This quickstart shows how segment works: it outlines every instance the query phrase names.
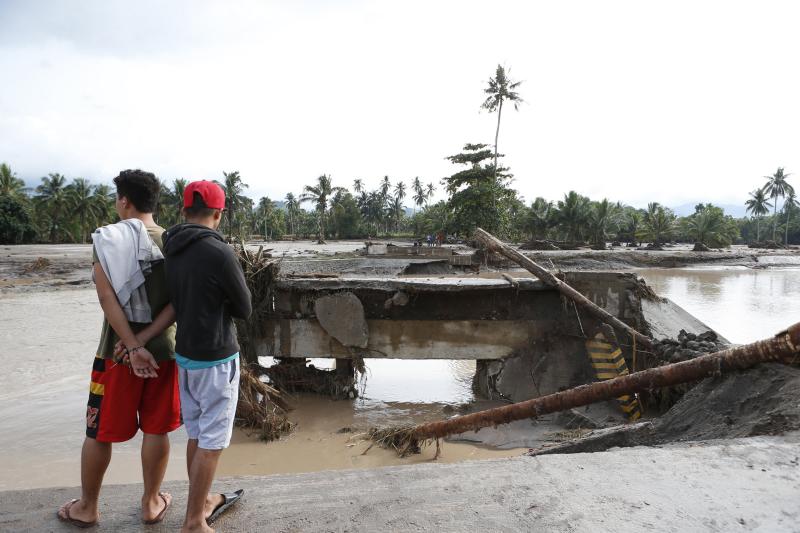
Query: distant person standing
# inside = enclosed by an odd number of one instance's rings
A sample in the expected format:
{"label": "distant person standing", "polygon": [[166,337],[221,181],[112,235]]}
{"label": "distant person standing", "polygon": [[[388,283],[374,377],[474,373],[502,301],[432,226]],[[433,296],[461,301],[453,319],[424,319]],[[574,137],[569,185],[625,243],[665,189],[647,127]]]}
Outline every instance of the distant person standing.
{"label": "distant person standing", "polygon": [[427,241],[427,246],[430,247],[433,245],[433,236],[430,234],[428,234],[426,239]]}
{"label": "distant person standing", "polygon": [[240,372],[238,343],[233,318],[245,319],[251,314],[251,297],[240,264],[232,249],[217,231],[225,205],[225,194],[217,184],[209,181],[194,181],[185,188],[183,206],[186,223],[172,227],[164,235],[168,290],[177,321],[176,354],[183,420],[188,434],[187,463],[190,486],[183,532],[211,532],[210,524],[242,497],[242,490],[226,494],[209,494],[221,452],[230,445],[238,397]]}

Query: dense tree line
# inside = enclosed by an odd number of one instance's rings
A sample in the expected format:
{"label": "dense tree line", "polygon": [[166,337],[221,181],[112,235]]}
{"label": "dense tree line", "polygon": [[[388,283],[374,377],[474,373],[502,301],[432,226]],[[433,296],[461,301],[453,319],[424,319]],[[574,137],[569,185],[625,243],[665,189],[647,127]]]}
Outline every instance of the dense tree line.
{"label": "dense tree line", "polygon": [[[264,196],[256,202],[244,193],[249,188],[238,171],[223,172],[218,182],[226,192],[227,204],[221,231],[236,239],[314,238],[318,240],[387,237],[392,236],[419,237],[440,232],[456,238],[467,238],[478,225],[511,241],[550,240],[564,243],[603,246],[608,242],[633,243],[701,242],[713,248],[744,242],[800,243],[800,211],[793,188],[782,168],[766,178],[764,186],[752,192],[745,205],[751,217],[735,219],[713,204],[698,204],[693,214],[681,218],[660,203],[650,203],[644,210],[606,199],[593,200],[572,190],[555,202],[539,197],[527,204],[510,185],[514,177],[506,167],[495,168],[493,150],[484,144],[467,144],[461,153],[447,157],[457,168],[452,175],[440,180],[448,199],[431,202],[437,186],[417,178],[407,182],[384,176],[374,190],[366,190],[363,179],[354,179],[351,188],[334,183],[332,176],[323,174],[296,194],[291,192],[278,202]],[[82,177],[69,180],[57,172],[41,178],[40,185],[29,190],[6,163],[0,164],[0,241],[4,243],[87,243],[94,228],[115,221],[114,192],[109,185],[92,183]],[[166,227],[179,223],[185,179],[174,179],[171,183],[163,182],[156,214],[157,222]]]}

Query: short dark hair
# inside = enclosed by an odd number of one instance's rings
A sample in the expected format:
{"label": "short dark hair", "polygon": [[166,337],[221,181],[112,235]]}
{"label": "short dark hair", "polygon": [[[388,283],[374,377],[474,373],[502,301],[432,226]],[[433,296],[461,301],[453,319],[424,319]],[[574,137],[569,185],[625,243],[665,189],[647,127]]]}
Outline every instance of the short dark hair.
{"label": "short dark hair", "polygon": [[187,218],[206,218],[212,216],[215,211],[220,211],[219,209],[211,208],[207,206],[200,192],[196,191],[193,194],[192,206],[183,208]]}
{"label": "short dark hair", "polygon": [[133,170],[129,169],[122,172],[112,180],[116,186],[117,196],[127,198],[139,212],[146,213],[152,213],[155,211],[158,201],[160,189],[160,183],[154,174],[139,169]]}

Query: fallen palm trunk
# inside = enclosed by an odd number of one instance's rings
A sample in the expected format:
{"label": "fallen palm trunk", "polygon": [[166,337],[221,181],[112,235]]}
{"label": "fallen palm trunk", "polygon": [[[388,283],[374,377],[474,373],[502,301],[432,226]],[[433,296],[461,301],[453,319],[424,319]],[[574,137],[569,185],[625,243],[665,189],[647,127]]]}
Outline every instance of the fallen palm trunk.
{"label": "fallen palm trunk", "polygon": [[565,410],[615,398],[628,394],[695,381],[720,373],[744,369],[763,362],[796,362],[800,351],[800,322],[771,338],[682,362],[649,369],[605,381],[583,385],[564,391],[514,404],[456,417],[447,420],[422,424],[415,427],[370,431],[371,438],[383,446],[394,448],[402,455],[412,453],[427,441],[479,429]]}
{"label": "fallen palm trunk", "polygon": [[492,235],[481,228],[477,228],[475,232],[475,239],[483,243],[490,251],[497,252],[518,264],[535,275],[543,282],[555,288],[561,293],[573,301],[577,305],[603,322],[628,333],[641,347],[652,348],[652,339],[640,333],[603,309],[598,306],[572,287],[559,279],[546,269],[518,251],[506,245]]}

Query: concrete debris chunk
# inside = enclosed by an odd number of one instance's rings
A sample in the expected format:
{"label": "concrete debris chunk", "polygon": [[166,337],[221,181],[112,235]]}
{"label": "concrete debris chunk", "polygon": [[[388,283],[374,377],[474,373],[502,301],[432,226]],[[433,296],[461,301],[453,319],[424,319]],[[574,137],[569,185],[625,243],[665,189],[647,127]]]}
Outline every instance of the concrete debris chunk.
{"label": "concrete debris chunk", "polygon": [[317,319],[322,327],[327,333],[345,346],[361,348],[366,348],[369,340],[369,332],[362,303],[357,296],[350,292],[342,292],[321,297],[315,300],[314,306]]}

